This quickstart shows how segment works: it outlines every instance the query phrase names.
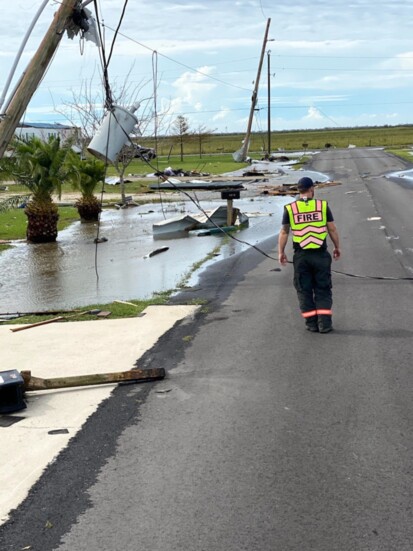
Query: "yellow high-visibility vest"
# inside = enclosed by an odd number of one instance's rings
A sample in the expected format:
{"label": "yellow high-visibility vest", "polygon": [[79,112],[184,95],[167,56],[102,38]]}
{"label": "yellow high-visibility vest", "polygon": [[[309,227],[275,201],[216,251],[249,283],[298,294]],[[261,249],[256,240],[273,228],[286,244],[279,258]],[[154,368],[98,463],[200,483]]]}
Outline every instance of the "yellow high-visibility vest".
{"label": "yellow high-visibility vest", "polygon": [[286,205],[289,216],[291,229],[293,234],[293,242],[299,244],[302,249],[311,249],[320,248],[323,244],[328,234],[327,225],[327,201],[322,200],[311,199],[307,201],[299,200]]}

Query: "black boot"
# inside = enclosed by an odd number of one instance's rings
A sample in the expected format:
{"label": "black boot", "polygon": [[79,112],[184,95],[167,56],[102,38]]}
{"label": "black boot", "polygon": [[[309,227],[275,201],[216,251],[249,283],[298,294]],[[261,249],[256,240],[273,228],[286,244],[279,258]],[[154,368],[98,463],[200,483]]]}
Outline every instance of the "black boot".
{"label": "black boot", "polygon": [[318,320],[317,316],[312,316],[308,318],[307,317],[305,322],[306,326],[306,329],[311,332],[318,332],[319,330],[318,324]]}
{"label": "black boot", "polygon": [[318,329],[320,333],[328,333],[332,331],[333,330],[332,321],[332,316],[328,315],[318,315]]}

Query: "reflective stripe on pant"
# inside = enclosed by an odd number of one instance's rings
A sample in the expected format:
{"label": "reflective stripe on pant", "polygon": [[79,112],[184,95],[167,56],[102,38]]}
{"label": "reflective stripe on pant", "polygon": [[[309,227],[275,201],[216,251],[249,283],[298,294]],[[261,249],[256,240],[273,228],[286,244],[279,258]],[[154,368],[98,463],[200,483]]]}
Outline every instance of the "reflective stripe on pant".
{"label": "reflective stripe on pant", "polygon": [[331,255],[327,250],[317,249],[311,249],[309,250],[299,250],[294,252],[293,262],[294,268],[294,286],[297,292],[300,307],[303,317],[309,317],[319,313],[331,315],[332,299],[331,262]]}

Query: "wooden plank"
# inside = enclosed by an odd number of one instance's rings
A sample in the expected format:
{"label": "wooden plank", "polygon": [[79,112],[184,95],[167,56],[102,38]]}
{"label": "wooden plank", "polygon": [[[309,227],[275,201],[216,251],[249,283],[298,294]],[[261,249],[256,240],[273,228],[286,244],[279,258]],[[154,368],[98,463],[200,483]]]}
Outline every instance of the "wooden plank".
{"label": "wooden plank", "polygon": [[59,316],[55,318],[51,318],[51,319],[38,322],[31,324],[25,325],[21,327],[11,329],[12,332],[16,332],[52,323],[63,320],[66,320],[75,317],[81,316],[87,314],[93,314],[97,315],[101,310],[95,309],[81,312],[77,312],[70,315],[63,316]]}
{"label": "wooden plank", "polygon": [[20,327],[9,329],[13,332],[16,332],[44,325],[56,322],[65,319],[62,315],[58,317],[49,319],[50,320],[41,321],[33,324],[25,325]]}
{"label": "wooden plank", "polygon": [[129,302],[120,300],[119,300],[115,300],[112,302],[116,303],[128,305],[136,307],[139,307],[139,305]]}
{"label": "wooden plank", "polygon": [[46,390],[73,387],[96,385],[123,382],[127,382],[148,381],[162,379],[165,377],[165,370],[162,368],[154,368],[145,370],[135,369],[129,371],[121,372],[94,374],[71,376],[47,379],[35,377],[32,376],[30,371],[22,371],[21,374],[23,378],[25,390],[30,391]]}

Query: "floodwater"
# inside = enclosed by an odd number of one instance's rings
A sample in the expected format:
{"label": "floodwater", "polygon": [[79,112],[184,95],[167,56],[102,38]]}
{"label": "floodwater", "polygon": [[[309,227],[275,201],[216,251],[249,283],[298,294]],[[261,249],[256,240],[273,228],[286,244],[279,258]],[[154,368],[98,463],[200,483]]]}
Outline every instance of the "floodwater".
{"label": "floodwater", "polygon": [[[148,204],[133,208],[117,210],[104,210],[101,214],[100,226],[76,222],[64,231],[59,232],[57,242],[46,244],[29,244],[22,240],[18,242],[10,249],[0,254],[0,313],[33,312],[75,308],[89,305],[110,303],[114,300],[127,300],[150,298],[154,293],[175,289],[184,282],[190,286],[196,285],[199,273],[212,263],[245,250],[249,245],[240,243],[221,233],[202,237],[192,234],[187,237],[171,239],[154,239],[151,224],[186,213],[200,213],[193,201],[182,201],[171,204]],[[255,245],[274,235],[274,245],[280,225],[283,207],[292,198],[255,195],[234,201],[234,205],[251,218],[249,227],[235,233],[236,238]],[[219,253],[191,275],[192,265],[201,261],[220,245]],[[217,201],[201,201],[202,209],[211,209],[224,203],[216,192]],[[148,258],[150,252],[165,246],[170,249]],[[97,245],[93,242],[97,236],[108,240]]]}
{"label": "floodwater", "polygon": [[413,183],[413,170],[409,168],[409,170],[394,172],[389,174],[388,177],[391,178],[398,178],[407,180],[409,184]]}
{"label": "floodwater", "polygon": [[[154,293],[176,288],[190,271],[193,264],[202,260],[220,244],[226,242],[212,262],[239,252],[247,247],[220,234],[200,237],[195,234],[186,237],[170,239],[153,239],[152,224],[180,214],[182,210],[193,213],[199,212],[192,203],[169,204],[166,211],[158,204],[149,204],[138,207],[118,210],[104,210],[101,215],[99,236],[108,240],[96,246],[97,225],[77,222],[59,233],[57,243],[29,244],[24,241],[19,242],[12,248],[0,254],[0,313],[7,313],[67,309],[88,305],[109,303],[114,300],[127,300],[148,298]],[[250,227],[235,233],[237,238],[255,244],[272,235],[276,235],[280,225],[282,209],[287,200],[277,197],[236,200],[236,206],[244,212],[251,214]],[[223,203],[219,202],[202,202],[203,209],[211,209]],[[145,258],[150,252],[165,246],[170,247],[167,251]],[[194,284],[195,273],[187,284]]]}

